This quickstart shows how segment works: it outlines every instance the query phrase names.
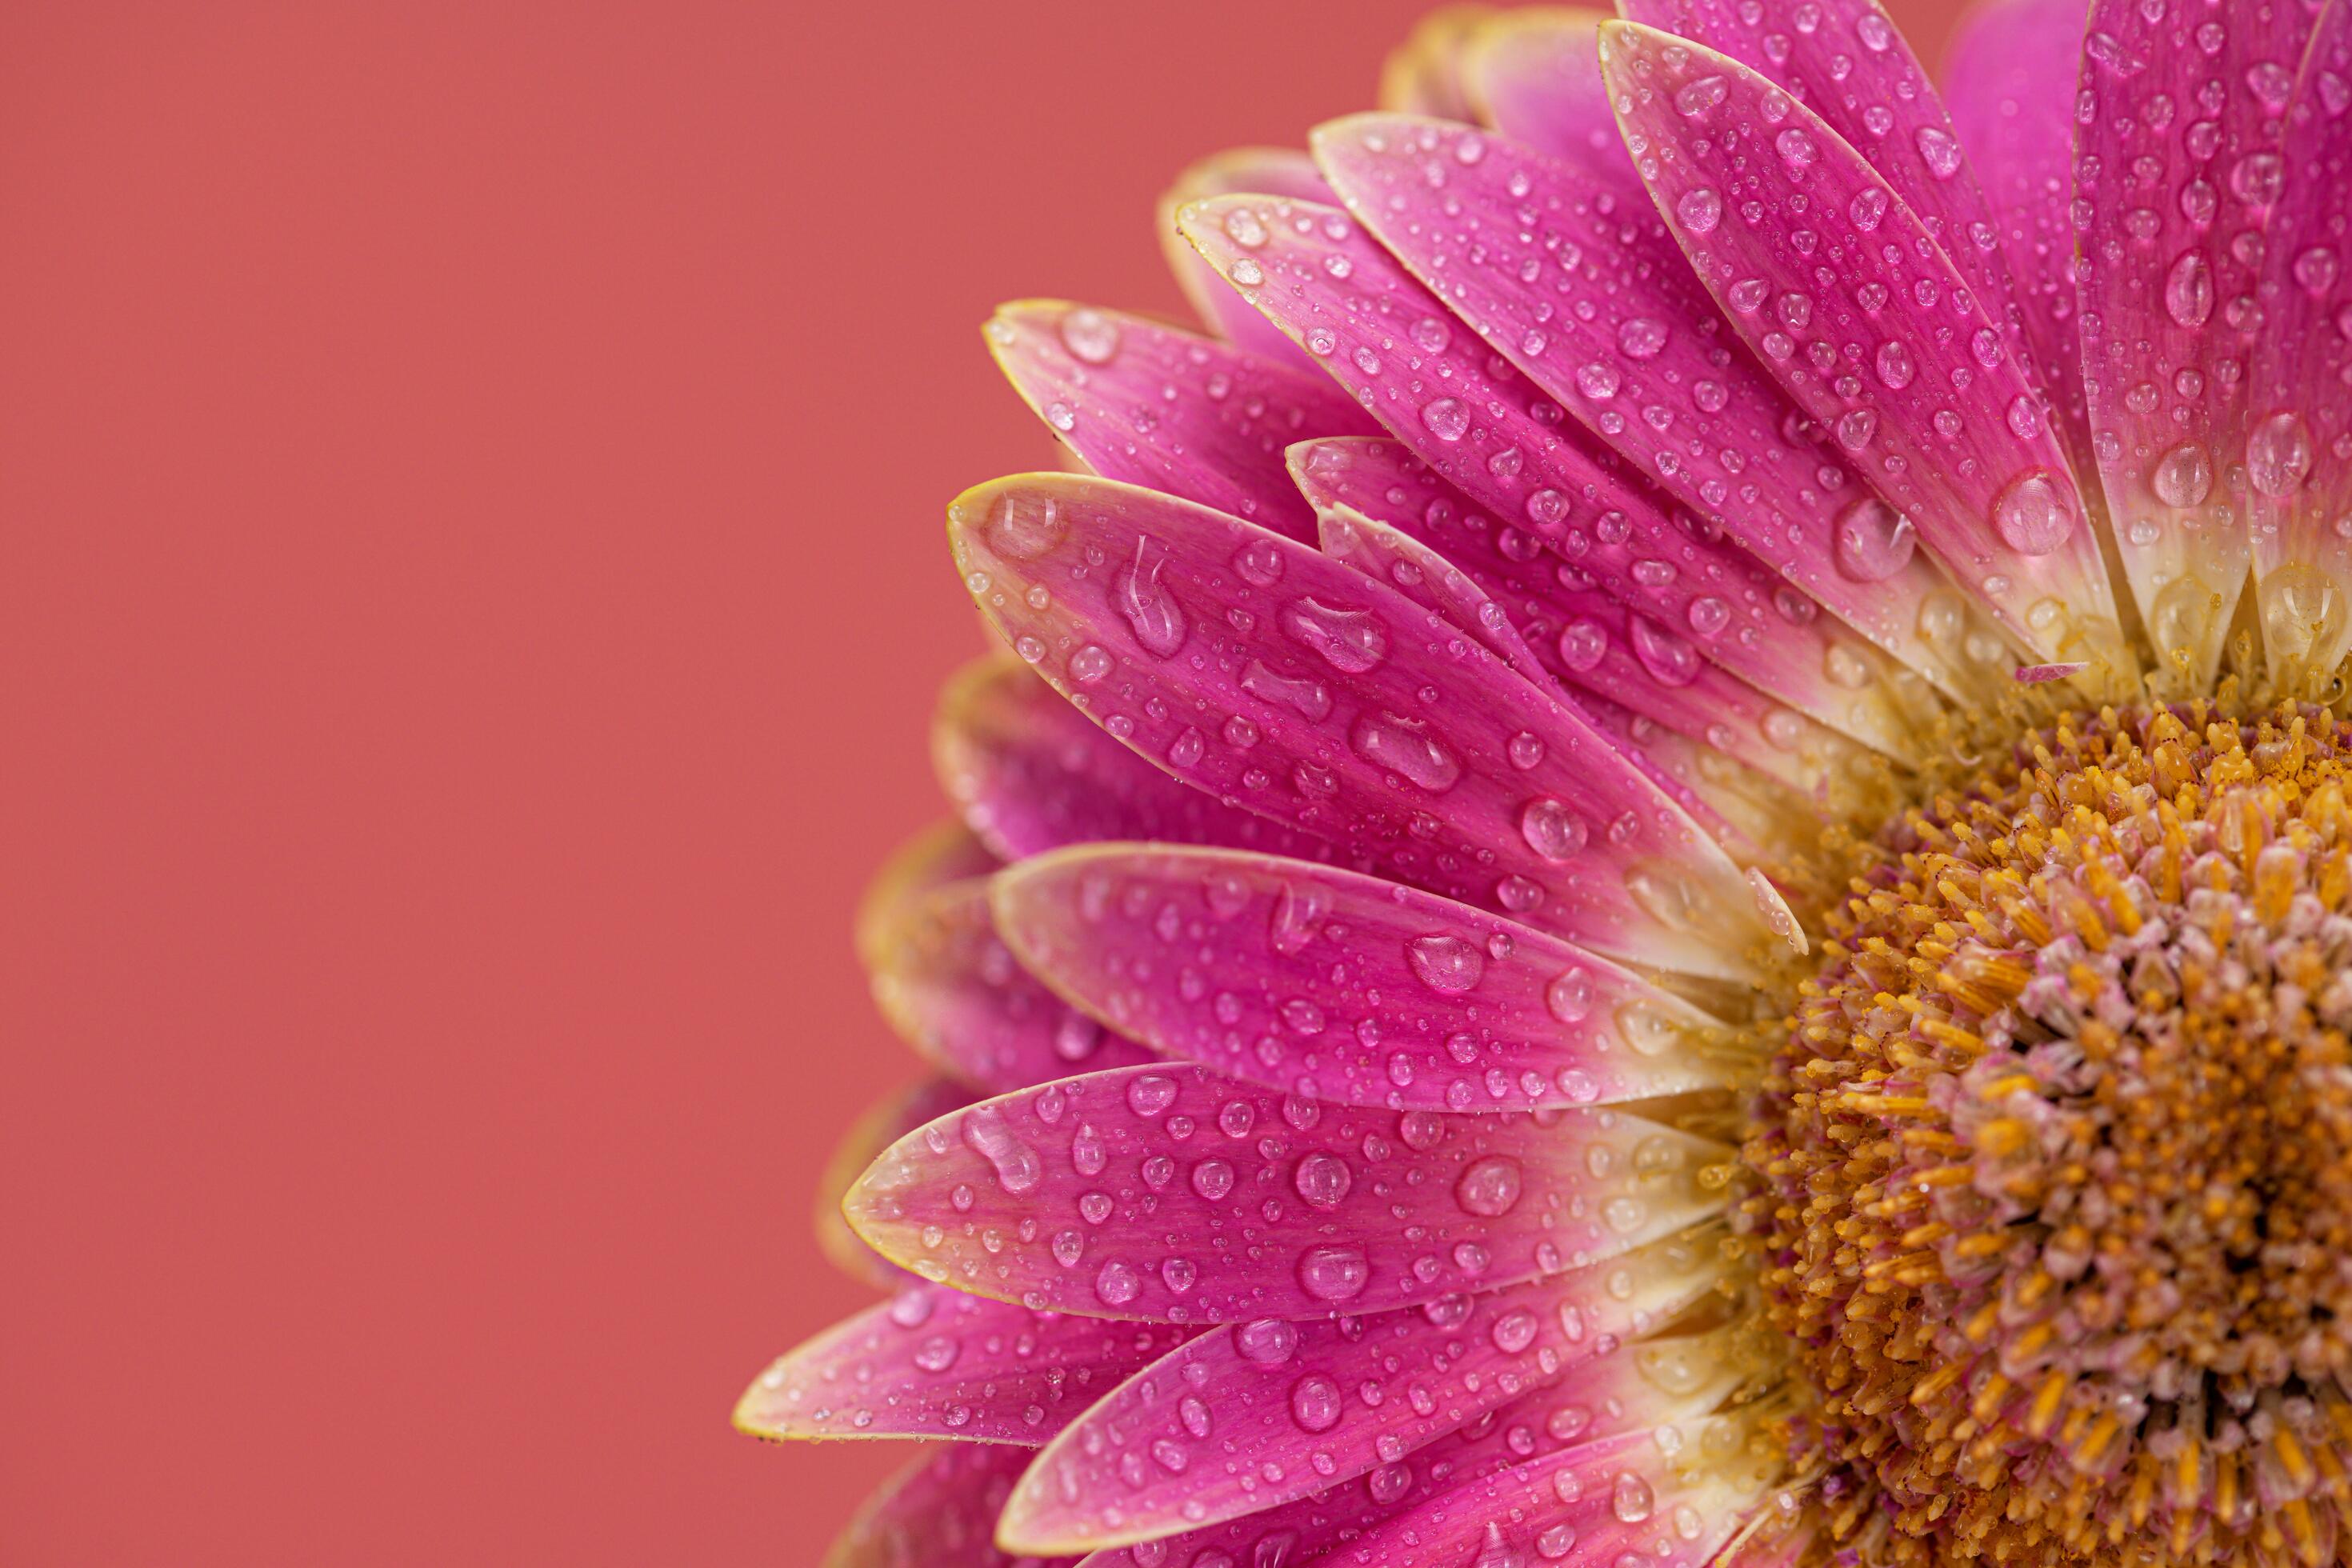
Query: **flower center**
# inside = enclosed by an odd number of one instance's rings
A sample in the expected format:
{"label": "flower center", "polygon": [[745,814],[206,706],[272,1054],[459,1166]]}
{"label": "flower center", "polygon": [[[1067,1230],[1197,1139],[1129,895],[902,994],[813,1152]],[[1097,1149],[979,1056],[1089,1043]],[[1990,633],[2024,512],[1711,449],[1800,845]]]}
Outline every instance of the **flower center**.
{"label": "flower center", "polygon": [[2327,1561],[2344,1524],[2352,1410],[2338,1384],[2352,1372],[2352,728],[2313,708],[2232,717],[2204,705],[2059,719],[1976,774],[1933,789],[1881,834],[1872,861],[1828,912],[1823,967],[1796,987],[1744,1155],[1757,1185],[1743,1212],[1770,1314],[1791,1341],[1811,1402],[1795,1427],[1795,1470],[1812,1478],[1827,1539],[1871,1563]]}

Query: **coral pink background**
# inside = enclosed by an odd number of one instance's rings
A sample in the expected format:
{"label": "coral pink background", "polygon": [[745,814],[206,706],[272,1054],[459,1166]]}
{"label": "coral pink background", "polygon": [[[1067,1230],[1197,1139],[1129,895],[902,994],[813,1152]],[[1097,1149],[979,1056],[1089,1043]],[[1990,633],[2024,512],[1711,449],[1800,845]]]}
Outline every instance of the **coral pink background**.
{"label": "coral pink background", "polygon": [[[847,949],[851,901],[875,859],[936,811],[923,742],[931,689],[978,635],[941,547],[940,507],[964,483],[1045,460],[1045,441],[982,353],[976,327],[997,299],[1047,292],[1174,310],[1148,223],[1156,190],[1188,158],[1234,142],[1286,140],[1369,99],[1380,55],[1419,7],[1406,0],[880,4],[19,0],[0,15],[0,736],[5,736],[0,944],[0,1556],[12,1564],[814,1562],[858,1495],[903,1458],[889,1445],[772,1450],[730,1434],[729,1405],[766,1357],[861,1301],[807,1239],[808,1194],[835,1130],[911,1065],[869,1010]],[[1946,20],[1931,1],[1896,6],[1932,51]]]}

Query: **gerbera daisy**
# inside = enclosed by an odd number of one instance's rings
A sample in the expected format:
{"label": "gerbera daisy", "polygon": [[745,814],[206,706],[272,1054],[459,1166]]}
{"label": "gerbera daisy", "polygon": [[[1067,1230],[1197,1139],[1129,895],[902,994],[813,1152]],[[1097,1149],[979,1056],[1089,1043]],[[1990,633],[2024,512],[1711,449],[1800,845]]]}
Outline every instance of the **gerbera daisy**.
{"label": "gerbera daisy", "polygon": [[1226,153],[1180,180],[1162,225],[1209,335],[1061,301],[1007,305],[985,332],[1008,377],[1088,471],[996,479],[950,507],[954,559],[1008,652],[950,682],[936,750],[959,818],[904,852],[861,920],[880,1005],[939,1072],[852,1135],[823,1219],[841,1258],[896,1292],[759,1376],[736,1417],[761,1436],[941,1439],[835,1549],[843,1566],[1078,1559],[1100,1568],[1577,1564],[2329,1563],[2352,1552],[2352,743],[2338,668],[2352,637],[2352,286],[2340,265],[2352,124],[2352,3],[2000,0],[1969,23],[1937,86],[1870,0],[1625,0],[1623,14],[1442,12],[1392,61],[1381,110],[1318,128],[1307,151]]}

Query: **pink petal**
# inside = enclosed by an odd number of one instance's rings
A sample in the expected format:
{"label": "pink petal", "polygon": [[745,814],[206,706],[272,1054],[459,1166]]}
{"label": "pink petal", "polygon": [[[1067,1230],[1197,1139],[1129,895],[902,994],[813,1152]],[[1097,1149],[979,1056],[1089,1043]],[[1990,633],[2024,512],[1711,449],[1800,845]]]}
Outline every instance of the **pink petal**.
{"label": "pink petal", "polygon": [[931,1078],[890,1094],[856,1119],[831,1154],[818,1180],[813,1223],[821,1251],[845,1274],[885,1290],[900,1289],[917,1279],[877,1253],[850,1228],[841,1210],[842,1200],[875,1158],[906,1134],[941,1116],[970,1104],[977,1098],[966,1086],[946,1078]]}
{"label": "pink petal", "polygon": [[[1081,1568],[1217,1568],[1222,1551],[1234,1566],[1326,1562],[1318,1554],[1351,1541],[1391,1515],[1406,1511],[1468,1482],[1589,1442],[1598,1412],[1556,1387],[1523,1398],[1363,1477],[1330,1486],[1319,1493],[1255,1514],[1160,1541],[1106,1549],[1083,1559]],[[1333,1556],[1334,1568],[1350,1559]]]}
{"label": "pink petal", "polygon": [[1315,538],[1314,519],[1286,479],[1282,453],[1289,443],[1316,435],[1377,434],[1378,425],[1321,377],[1137,317],[1055,301],[1031,300],[1001,306],[983,333],[999,364],[1033,409],[1099,475],[1197,500],[1307,542]]}
{"label": "pink petal", "polygon": [[[1471,498],[1539,541],[1618,601],[1639,607],[1718,664],[1868,743],[1900,752],[1907,732],[1877,654],[1833,636],[1812,605],[1734,543],[1676,522],[1664,500],[1580,424],[1563,424],[1559,407],[1518,377],[1344,213],[1303,204],[1233,197],[1188,208],[1180,219],[1190,237],[1255,304],[1300,341],[1394,435]],[[1832,667],[1859,676],[1851,688],[1832,678]]]}
{"label": "pink petal", "polygon": [[[1822,446],[1771,378],[1740,348],[1657,215],[1614,183],[1528,148],[1464,126],[1365,114],[1321,126],[1311,138],[1318,160],[1351,212],[1497,352],[1667,493],[1893,656],[1958,692],[1984,683],[1961,657],[1957,630],[1935,644],[1923,637],[1921,606],[1932,595],[1958,603],[1932,562],[1914,550],[1910,529],[1849,469],[1844,455]],[[1710,228],[1724,221],[1718,209],[1703,215]]]}
{"label": "pink petal", "polygon": [[1453,1568],[1475,1562],[1507,1563],[1573,1553],[1578,1564],[1613,1564],[1631,1558],[1649,1568],[1701,1568],[1743,1525],[1780,1462],[1753,1452],[1759,1436],[1748,1422],[1732,1416],[1620,1434],[1469,1480],[1424,1503],[1391,1515],[1350,1544],[1356,1561],[1389,1568]]}
{"label": "pink petal", "polygon": [[2242,489],[2231,479],[2249,430],[2244,374],[2261,318],[2242,305],[2261,282],[2250,257],[2278,189],[2280,135],[2289,87],[2310,30],[2311,10],[2298,4],[2236,7],[2145,6],[2137,0],[2093,0],[2077,110],[2075,214],[2083,259],[2078,275],[2086,398],[2116,544],[2162,665],[2186,649],[2190,684],[2201,690],[2214,671],[2250,559]]}
{"label": "pink petal", "polygon": [[1152,1061],[1151,1052],[1112,1035],[1061,1001],[1022,968],[994,931],[985,879],[940,887],[898,906],[878,937],[871,980],[877,1006],[913,1048],[953,1078],[992,1093],[1050,1080],[1070,1073]]}
{"label": "pink petal", "polygon": [[935,769],[944,790],[977,833],[1009,860],[1077,842],[1142,839],[1216,844],[1306,858],[1329,858],[1334,849],[1319,838],[1220,801],[1171,776],[1111,738],[1017,658],[1005,656],[967,665],[944,688],[931,734]]}
{"label": "pink petal", "polygon": [[1465,83],[1481,122],[1633,194],[1640,188],[1616,126],[1598,63],[1597,28],[1608,13],[1544,7],[1502,14],[1475,34],[1464,62]]}
{"label": "pink petal", "polygon": [[1165,1056],[1201,1063],[1251,1082],[1348,1104],[1465,1111],[1595,1103],[1654,1097],[1737,1081],[1748,1063],[1727,1047],[1721,1024],[1612,963],[1546,934],[1396,883],[1297,862],[1228,851],[1085,846],[1025,862],[994,882],[997,925],[1024,964],[1087,1012]]}
{"label": "pink petal", "polygon": [[[1754,956],[1732,862],[1590,726],[1425,611],[1319,554],[1239,521],[1170,498],[1092,479],[1017,476],[970,491],[950,507],[950,542],[982,612],[1023,656],[1119,740],[1197,787],[1340,845],[1383,872],[1641,962],[1736,979],[1749,975]],[[1581,849],[1555,858],[1522,826],[1531,809],[1582,826]]]}
{"label": "pink petal", "polygon": [[1377,100],[1383,108],[1462,119],[1469,118],[1472,105],[1462,76],[1465,55],[1477,30],[1495,12],[1485,5],[1456,4],[1441,6],[1423,16],[1405,42],[1391,50],[1384,64]]}
{"label": "pink petal", "polygon": [[737,1430],[770,1439],[918,1437],[1037,1446],[1134,1373],[1173,1351],[1196,1331],[1171,1325],[1120,1323],[1027,1310],[917,1280],[891,1300],[860,1312],[782,1357],[755,1379],[734,1411]]}
{"label": "pink petal", "polygon": [[862,964],[870,969],[880,955],[880,944],[891,939],[897,908],[940,886],[990,874],[1002,860],[961,822],[949,819],[938,822],[909,838],[892,852],[861,897],[854,924],[856,950]]}
{"label": "pink petal", "polygon": [[2074,269],[2074,234],[2068,210],[2074,189],[2074,115],[2086,9],[2084,0],[1990,0],[1964,16],[1948,50],[1943,71],[1944,96],[1957,133],[1981,186],[2011,270],[2011,295],[2044,388],[2063,416],[2061,429],[2077,474],[2089,474],[2095,463],[2084,395]]}
{"label": "pink petal", "polygon": [[[1375,581],[1386,583],[1417,605],[1434,611],[1465,634],[1475,637],[1507,666],[1605,732],[1620,734],[1544,667],[1500,607],[1475,581],[1423,542],[1341,502],[1322,502],[1318,509],[1325,554]],[[1704,784],[1665,767],[1641,744],[1620,743],[1619,751],[1731,857],[1745,865],[1764,858],[1765,850],[1750,825],[1737,825],[1716,807]]]}
{"label": "pink petal", "polygon": [[1235,148],[1199,162],[1184,171],[1160,200],[1157,225],[1166,259],[1179,284],[1204,323],[1240,349],[1278,364],[1310,374],[1315,367],[1310,358],[1239,295],[1179,232],[1175,215],[1187,204],[1244,192],[1327,203],[1332,198],[1311,158],[1302,149]]}
{"label": "pink petal", "polygon": [[1519,530],[1496,524],[1398,443],[1372,438],[1303,442],[1292,454],[1293,479],[1317,505],[1349,505],[1414,535],[1467,573],[1505,609],[1548,671],[1586,699],[1603,697],[1811,796],[1867,754],[1849,740],[1763,694],[1707,660],[1683,657],[1685,647],[1652,622],[1636,640],[1630,611],[1593,589],[1571,586],[1552,558]]}
{"label": "pink petal", "polygon": [[[2051,663],[2087,657],[2128,681],[2137,667],[2122,638],[2096,536],[2039,396],[2004,337],[1913,212],[1848,145],[1803,106],[1730,58],[1622,21],[1603,26],[1603,61],[1637,164],[1694,265],[1792,400],[1835,435],[1959,582],[2025,647]],[[1713,205],[1723,216],[1703,226],[1689,215]]]}
{"label": "pink petal", "polygon": [[1238,1084],[1196,1066],[1175,1064],[1092,1074],[991,1100],[931,1123],[880,1157],[844,1204],[852,1226],[881,1252],[929,1279],[1042,1310],[1178,1322],[1373,1311],[1589,1265],[1684,1228],[1723,1206],[1699,1173],[1728,1153],[1721,1146],[1611,1110],[1468,1116],[1355,1110]]}
{"label": "pink petal", "polygon": [[[1539,1389],[1554,1388],[1584,1411],[1582,1436],[1657,1424],[1696,1392],[1673,1379],[1674,1394],[1624,1340],[1654,1331],[1712,1286],[1720,1270],[1719,1238],[1706,1235],[1663,1241],[1617,1262],[1477,1297],[1454,1296],[1425,1309],[1312,1324],[1265,1320],[1204,1334],[1118,1386],[1053,1440],[1018,1484],[999,1527],[1002,1540],[1035,1552],[1076,1551],[1160,1538],[1276,1508],[1377,1470]],[[1718,1400],[1739,1381],[1737,1373],[1703,1389]]]}
{"label": "pink petal", "polygon": [[2340,3],[2322,12],[2283,139],[2287,189],[2271,217],[2262,300],[2268,315],[2253,353],[2245,470],[2251,483],[2253,547],[2263,636],[2273,665],[2323,680],[2336,669],[2352,633],[2352,280],[2347,280],[2346,193],[2352,183],[2352,17]]}
{"label": "pink petal", "polygon": [[1976,296],[1989,320],[2011,339],[2010,307],[2013,286],[1992,210],[1965,154],[1974,153],[1959,137],[1932,81],[1877,0],[1619,0],[1623,19],[1706,46],[1781,85],[1866,163],[1895,197],[1914,212]]}
{"label": "pink petal", "polygon": [[870,1499],[824,1560],[824,1568],[1056,1568],[1056,1564],[1003,1552],[992,1542],[996,1521],[1013,1481],[1032,1458],[1029,1449],[1001,1445],[956,1443],[933,1448]]}

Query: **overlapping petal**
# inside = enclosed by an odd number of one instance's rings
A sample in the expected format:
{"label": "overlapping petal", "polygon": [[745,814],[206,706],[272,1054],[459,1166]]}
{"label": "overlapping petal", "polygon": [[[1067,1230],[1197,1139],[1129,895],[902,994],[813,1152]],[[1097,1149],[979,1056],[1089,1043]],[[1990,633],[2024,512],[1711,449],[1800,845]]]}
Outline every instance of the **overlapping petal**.
{"label": "overlapping petal", "polygon": [[1560,407],[1492,353],[1346,213],[1307,204],[1234,196],[1194,205],[1179,216],[1185,233],[1242,292],[1298,341],[1396,437],[1465,494],[1525,530],[1614,599],[1642,611],[1752,684],[1868,743],[1896,753],[1906,749],[1911,723],[1895,694],[1919,680],[1855,637],[1836,636],[1815,605],[1747,552],[1696,521],[1681,521],[1663,498],[1580,424],[1564,423]]}
{"label": "overlapping petal", "polygon": [[899,902],[877,921],[869,973],[877,1006],[914,1049],[950,1076],[986,1093],[1049,1081],[1070,1072],[1129,1066],[1155,1059],[1147,1049],[1115,1036],[1065,1003],[1023,969],[995,931],[986,879],[943,884]]}
{"label": "overlapping petal", "polygon": [[1476,34],[1496,14],[1493,8],[1480,4],[1451,4],[1424,14],[1405,41],[1391,51],[1383,68],[1377,98],[1383,108],[1464,119],[1471,110],[1465,75],[1465,57]]}
{"label": "overlapping petal", "polygon": [[1069,844],[1097,840],[1146,839],[1223,845],[1307,858],[1328,858],[1334,847],[1315,836],[1227,804],[1180,782],[1106,733],[1017,658],[1009,655],[975,661],[947,681],[932,730],[933,761],[941,786],[976,833],[1008,860]]}
{"label": "overlapping petal", "polygon": [[1463,58],[1463,85],[1478,121],[1618,185],[1630,195],[1640,188],[1617,129],[1598,64],[1598,27],[1612,13],[1574,7],[1538,5],[1505,12],[1489,19],[1474,33]]}
{"label": "overlapping petal", "polygon": [[2272,660],[2322,685],[2352,643],[2352,280],[2344,263],[2352,231],[2346,218],[2345,195],[2352,184],[2352,11],[2339,2],[2323,10],[2301,71],[2282,141],[2284,194],[2272,214],[2257,310],[2263,317],[2252,356],[2244,462],[2262,632]]}
{"label": "overlapping petal", "polygon": [[2301,3],[2220,8],[2093,0],[2077,109],[2074,202],[2084,264],[2077,271],[2086,403],[2116,544],[2161,665],[2184,657],[2189,687],[2202,689],[2215,669],[2249,563],[2245,488],[2239,461],[2248,436],[2247,366],[2263,316],[2256,300],[2263,226],[2284,186],[2280,136],[2313,12]]}
{"label": "overlapping petal", "polygon": [[1042,1561],[1001,1551],[993,1542],[995,1522],[1013,1481],[1031,1458],[1028,1449],[997,1445],[957,1443],[940,1446],[922,1457],[870,1499],[824,1558],[822,1568],[1065,1568],[1071,1559]]}
{"label": "overlapping petal", "polygon": [[1009,1499],[1000,1538],[1032,1551],[1069,1551],[1152,1539],[1278,1507],[1385,1467],[1538,1389],[1558,1388],[1587,1439],[1626,1427],[1654,1426],[1685,1403],[1721,1398],[1748,1369],[1712,1358],[1704,1339],[1625,1348],[1669,1321],[1721,1278],[1717,1236],[1656,1243],[1620,1261],[1487,1294],[1448,1298],[1422,1310],[1300,1324],[1268,1319],[1211,1331],[1168,1355],[1095,1405],[1048,1445]]}
{"label": "overlapping petal", "polygon": [[1723,1086],[1753,1068],[1722,1024],[1611,962],[1514,921],[1394,883],[1307,864],[1235,852],[1107,845],[1078,847],[1023,863],[992,884],[997,926],[1025,966],[1087,1013],[1165,1056],[1216,1068],[1243,1080],[1345,1104],[1462,1111],[1599,1104]]}
{"label": "overlapping petal", "polygon": [[[983,612],[1018,652],[1115,737],[1194,786],[1329,840],[1387,874],[1517,918],[1610,953],[1703,974],[1744,979],[1756,963],[1741,933],[1759,931],[1736,868],[1694,823],[1583,721],[1427,611],[1321,555],[1233,518],[1147,491],[1064,476],[1023,476],[969,491],[951,510],[950,532],[960,565]],[[1530,814],[1559,830],[1529,835]]]}
{"label": "overlapping petal", "polygon": [[1679,1230],[1719,1210],[1722,1145],[1612,1110],[1458,1116],[1342,1108],[1234,1082],[1197,1066],[1173,1064],[1089,1074],[971,1106],[907,1137],[878,1159],[844,1203],[853,1227],[887,1257],[936,1282],[1043,1310],[1155,1321],[1207,1322],[1382,1310],[1590,1265]]}
{"label": "overlapping petal", "polygon": [[1379,426],[1322,377],[1135,316],[1052,300],[1026,300],[1001,306],[983,331],[997,363],[1034,410],[1097,474],[1192,500],[1311,543],[1315,520],[1287,480],[1283,454],[1289,443],[1318,435],[1376,434]]}
{"label": "overlapping petal", "polygon": [[2010,267],[2011,301],[2078,474],[2092,473],[2095,459],[2084,395],[2074,268],[2075,237],[2072,217],[2074,122],[2086,6],[2082,0],[1992,0],[1971,10],[1956,31],[1943,67],[1943,89],[1948,114],[1979,184]]}
{"label": "overlapping petal", "polygon": [[2096,535],[2039,395],[2000,329],[1913,211],[1859,154],[1808,109],[1738,62],[1653,30],[1622,22],[1603,27],[1603,62],[1636,163],[1678,240],[1740,334],[1796,404],[1832,431],[1953,576],[2022,646],[2048,663],[2089,661],[2107,685],[2129,681],[2137,664],[2123,640]]}
{"label": "overlapping petal", "polygon": [[1137,1371],[1167,1355],[1198,1331],[1173,1324],[1121,1322],[1037,1311],[919,1281],[792,1351],[762,1372],[737,1404],[736,1428],[765,1438],[941,1438],[1036,1447]]}
{"label": "overlapping petal", "polygon": [[1825,447],[1775,383],[1738,342],[1646,197],[1629,203],[1613,182],[1523,145],[1464,126],[1391,115],[1361,115],[1319,127],[1312,140],[1318,163],[1351,213],[1495,350],[1669,495],[1910,668],[1928,674],[1956,694],[1981,687],[1983,672],[1965,658],[1958,616],[1922,612],[1953,598],[1932,562],[1916,552],[1912,525],[1850,470],[1848,455]]}
{"label": "overlapping petal", "polygon": [[1193,203],[1236,193],[1262,193],[1324,203],[1333,199],[1309,155],[1302,149],[1245,147],[1217,153],[1187,168],[1160,198],[1156,226],[1169,267],[1202,321],[1234,346],[1271,362],[1312,374],[1314,363],[1285,335],[1234,293],[1179,231],[1176,213]]}
{"label": "overlapping petal", "polygon": [[[1813,798],[1863,766],[1867,752],[1842,735],[1768,697],[1699,655],[1689,640],[1591,588],[1579,585],[1522,530],[1488,519],[1400,444],[1376,439],[1304,442],[1292,455],[1293,478],[1318,505],[1348,505],[1413,534],[1469,574],[1506,613],[1549,672],[1584,697],[1604,697],[1704,746],[1718,763],[1733,760]],[[1721,765],[1710,765],[1703,784],[1729,784]]]}

